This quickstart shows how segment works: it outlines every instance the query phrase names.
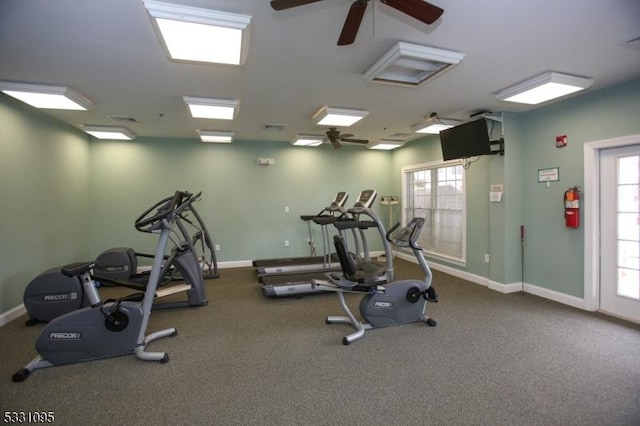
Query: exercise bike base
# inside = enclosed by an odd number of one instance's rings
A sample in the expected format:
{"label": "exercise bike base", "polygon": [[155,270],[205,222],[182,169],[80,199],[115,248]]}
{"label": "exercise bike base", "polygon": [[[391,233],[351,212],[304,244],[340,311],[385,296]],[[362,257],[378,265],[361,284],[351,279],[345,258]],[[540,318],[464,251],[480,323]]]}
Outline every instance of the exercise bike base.
{"label": "exercise bike base", "polygon": [[373,328],[370,324],[361,322],[356,320],[352,321],[349,317],[343,316],[327,316],[325,323],[330,324],[340,323],[349,324],[356,328],[356,331],[348,335],[343,338],[343,344],[348,345],[364,336],[366,330]]}
{"label": "exercise bike base", "polygon": [[[346,316],[327,316],[325,322],[327,324],[349,324],[356,329],[356,331],[343,337],[342,341],[343,345],[348,345],[358,340],[364,336],[366,330],[389,326],[406,324],[416,322],[424,322],[430,327],[434,327],[438,324],[435,320],[427,316],[424,312],[426,301],[421,300],[414,304],[422,313],[416,318],[415,316],[406,318],[402,321],[394,321],[387,317],[385,321],[380,321],[380,318],[372,317],[380,324],[373,324],[359,321],[351,311],[346,302],[343,291],[327,284],[315,283],[321,287],[336,292],[341,307]],[[361,302],[361,310],[371,299],[375,300],[380,297],[377,293],[370,293],[365,296]]]}
{"label": "exercise bike base", "polygon": [[[165,352],[146,352],[145,349],[148,344],[158,339],[166,337],[174,337],[178,334],[177,329],[173,328],[167,329],[152,333],[144,339],[143,345],[137,347],[135,351],[136,357],[139,359],[147,361],[157,361],[163,364],[167,363],[169,360],[169,355]],[[53,366],[56,365],[46,360],[41,356],[38,356],[15,373],[12,377],[12,381],[16,383],[26,380],[34,370]]]}
{"label": "exercise bike base", "polygon": [[163,352],[146,352],[146,346],[150,343],[158,339],[166,337],[175,337],[177,334],[177,329],[173,328],[158,331],[150,334],[146,336],[144,340],[143,345],[137,347],[135,351],[135,356],[139,359],[147,361],[159,361],[164,364],[169,360],[167,353]]}

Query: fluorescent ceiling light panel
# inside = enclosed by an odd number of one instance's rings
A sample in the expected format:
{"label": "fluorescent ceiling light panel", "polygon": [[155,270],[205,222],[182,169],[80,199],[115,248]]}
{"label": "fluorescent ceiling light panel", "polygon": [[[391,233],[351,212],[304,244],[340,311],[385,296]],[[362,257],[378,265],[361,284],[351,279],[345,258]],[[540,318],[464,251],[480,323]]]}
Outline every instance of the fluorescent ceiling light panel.
{"label": "fluorescent ceiling light panel", "polygon": [[215,143],[229,143],[233,142],[234,138],[234,133],[227,131],[215,131],[201,130],[197,130],[200,136],[202,142]]}
{"label": "fluorescent ceiling light panel", "polygon": [[144,3],[162,43],[170,58],[176,60],[241,65],[245,63],[247,56],[249,24],[251,20],[250,16],[193,7],[172,4],[150,0],[145,0]]}
{"label": "fluorescent ceiling light panel", "polygon": [[67,87],[20,83],[6,82],[0,82],[0,90],[6,94],[37,108],[48,109],[76,110],[85,111],[93,107],[91,101],[79,93]]}
{"label": "fluorescent ceiling light panel", "polygon": [[391,150],[399,147],[403,145],[406,141],[396,140],[383,140],[385,139],[372,143],[366,146],[370,149],[379,150]]}
{"label": "fluorescent ceiling light panel", "polygon": [[292,145],[301,146],[318,146],[322,144],[324,140],[323,136],[316,135],[312,135],[298,134],[291,143]]}
{"label": "fluorescent ceiling light panel", "polygon": [[497,94],[497,98],[504,101],[522,103],[534,105],[567,95],[590,87],[593,83],[593,79],[568,75],[555,72],[548,72],[504,90]]}
{"label": "fluorescent ceiling light panel", "polygon": [[431,47],[402,42],[398,42],[364,73],[364,77],[367,81],[412,86],[418,86],[422,84],[460,62],[464,58],[464,54]]}
{"label": "fluorescent ceiling light panel", "polygon": [[424,122],[415,125],[410,128],[416,133],[431,134],[439,134],[443,130],[453,127],[462,123],[461,121],[443,118],[432,117]]}
{"label": "fluorescent ceiling light panel", "polygon": [[104,126],[83,126],[82,130],[98,139],[117,140],[131,140],[135,138],[135,136],[132,132],[127,129],[122,127]]}
{"label": "fluorescent ceiling light panel", "polygon": [[324,106],[311,118],[319,125],[330,126],[339,126],[343,127],[350,126],[365,117],[370,113],[366,110],[330,107]]}
{"label": "fluorescent ceiling light panel", "polygon": [[197,118],[217,119],[226,120],[233,120],[236,116],[239,105],[239,101],[237,100],[189,97],[182,97],[190,110],[192,117]]}

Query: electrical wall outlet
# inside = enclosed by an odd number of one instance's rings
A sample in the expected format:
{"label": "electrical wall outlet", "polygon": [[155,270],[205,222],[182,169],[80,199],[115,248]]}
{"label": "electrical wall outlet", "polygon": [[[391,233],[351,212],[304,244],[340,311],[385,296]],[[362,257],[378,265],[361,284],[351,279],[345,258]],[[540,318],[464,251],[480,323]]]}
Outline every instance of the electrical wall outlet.
{"label": "electrical wall outlet", "polygon": [[289,240],[285,240],[284,242],[284,246],[287,247],[289,247],[290,243],[289,244]]}
{"label": "electrical wall outlet", "polygon": [[484,257],[484,262],[486,263],[490,263],[490,256],[489,254],[485,254]]}
{"label": "electrical wall outlet", "polygon": [[215,251],[220,251],[220,246],[219,244],[215,244]]}

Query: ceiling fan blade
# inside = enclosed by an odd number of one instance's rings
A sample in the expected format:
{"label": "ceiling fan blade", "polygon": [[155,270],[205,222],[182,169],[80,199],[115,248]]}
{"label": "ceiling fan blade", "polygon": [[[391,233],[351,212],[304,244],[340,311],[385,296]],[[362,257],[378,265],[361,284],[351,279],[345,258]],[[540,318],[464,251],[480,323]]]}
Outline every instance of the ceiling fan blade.
{"label": "ceiling fan blade", "polygon": [[319,1],[322,0],[273,0],[269,3],[274,10],[282,10],[299,6]]}
{"label": "ceiling fan blade", "polygon": [[357,34],[367,7],[368,0],[356,0],[351,6],[345,21],[337,44],[339,46],[352,44],[355,40]]}
{"label": "ceiling fan blade", "polygon": [[345,142],[363,144],[368,144],[369,142],[368,140],[360,139],[342,138],[341,137],[341,141]]}
{"label": "ceiling fan blade", "polygon": [[425,1],[421,0],[381,0],[381,2],[406,14],[428,25],[436,21],[443,13],[443,9]]}

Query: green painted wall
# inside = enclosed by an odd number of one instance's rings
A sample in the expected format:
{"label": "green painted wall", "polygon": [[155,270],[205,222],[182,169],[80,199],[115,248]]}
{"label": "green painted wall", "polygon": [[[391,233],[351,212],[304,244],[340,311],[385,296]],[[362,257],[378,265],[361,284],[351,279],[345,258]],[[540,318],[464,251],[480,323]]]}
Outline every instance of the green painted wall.
{"label": "green painted wall", "polygon": [[[592,141],[640,133],[640,78],[615,87],[591,93],[524,114],[520,119],[517,139],[524,159],[520,170],[511,170],[510,176],[520,175],[523,183],[523,221],[527,230],[525,264],[525,282],[578,297],[583,297],[584,229],[569,229],[564,226],[563,199],[564,191],[574,185],[583,186],[583,144]],[[559,167],[561,180],[548,186],[537,182],[538,168]],[[555,135],[568,135],[568,146],[560,149],[555,147]],[[583,199],[589,198],[590,194],[583,194]]]}
{"label": "green painted wall", "polygon": [[[500,225],[500,235],[491,241],[495,244],[491,247],[492,259],[492,267],[498,261],[503,260],[501,267],[495,267],[496,272],[500,271],[503,275],[496,275],[492,280],[503,283],[522,283],[523,248],[521,242],[521,226],[525,225],[523,221],[525,193],[523,189],[524,174],[522,173],[524,160],[521,126],[522,115],[504,113],[505,154],[502,172],[505,190],[504,201],[501,205],[495,205],[496,214],[494,222]],[[531,230],[525,227],[525,240]]]}
{"label": "green painted wall", "polygon": [[88,237],[89,151],[86,137],[73,129],[0,93],[0,180],[2,237],[0,243],[0,314],[22,303],[23,291],[30,280],[38,273],[51,267],[86,258],[89,253],[89,242]]}
{"label": "green painted wall", "polygon": [[[463,267],[448,265],[499,283],[507,284],[520,283],[522,279],[520,227],[525,226],[524,282],[577,297],[583,297],[584,266],[584,228],[572,229],[564,227],[563,192],[573,185],[583,186],[583,144],[592,141],[640,133],[640,78],[614,87],[579,96],[525,113],[505,113],[503,127],[505,142],[505,157],[484,157],[469,169],[466,176],[467,188],[467,264]],[[415,140],[392,153],[393,184],[395,192],[401,194],[401,169],[405,166],[442,160],[438,137],[431,136]],[[560,171],[560,181],[547,185],[538,182],[538,169],[558,167]],[[488,203],[489,184],[502,183],[505,191],[502,203]],[[556,135],[568,135],[569,145],[564,148],[555,148]],[[491,256],[490,265],[482,263],[485,252]],[[493,139],[499,137],[494,128]]]}
{"label": "green painted wall", "polygon": [[[361,189],[374,188],[381,195],[401,195],[401,167],[442,159],[438,136],[419,138],[390,153],[345,146],[337,152],[329,147],[306,148],[271,142],[239,142],[229,145],[203,144],[195,140],[139,138],[132,142],[94,141],[75,129],[0,94],[0,190],[3,200],[0,216],[3,233],[0,267],[0,314],[20,304],[25,286],[36,274],[52,266],[94,257],[108,247],[127,246],[152,253],[157,238],[135,231],[133,221],[147,206],[179,189],[204,192],[198,207],[217,243],[221,245],[220,262],[308,254],[307,228],[298,216],[318,212],[342,189],[350,194],[350,206]],[[498,283],[520,283],[520,225],[526,226],[525,282],[581,298],[583,291],[583,229],[573,230],[563,227],[562,194],[570,186],[583,184],[583,143],[640,132],[640,78],[615,87],[591,93],[525,113],[504,114],[505,156],[482,157],[467,172],[467,263],[464,270]],[[539,168],[560,167],[560,181],[549,188],[536,182]],[[488,203],[489,184],[504,183],[505,191],[503,203]],[[555,149],[555,135],[568,134],[569,147]],[[277,160],[274,166],[257,166],[256,159],[264,157]],[[387,225],[387,209],[377,202],[375,208]],[[371,234],[372,250],[382,249],[376,236]],[[395,206],[394,221],[401,219],[400,207]],[[319,247],[322,240],[318,231],[312,235]],[[491,264],[484,263],[483,254],[491,254]],[[501,135],[497,127],[492,137]],[[284,248],[285,238],[292,246]]]}
{"label": "green painted wall", "polygon": [[[504,158],[496,155],[479,157],[466,171],[466,190],[467,224],[466,233],[467,239],[466,264],[463,268],[455,264],[448,265],[485,277],[491,277],[495,273],[499,275],[504,268],[493,266],[503,264],[499,254],[491,264],[484,263],[484,255],[489,254],[493,256],[492,242],[501,240],[502,228],[499,218],[502,214],[503,204],[497,205],[489,202],[489,185],[503,183],[502,171]],[[392,152],[392,170],[395,193],[402,197],[402,167],[442,161],[442,154],[439,137],[435,135],[430,135],[412,141],[397,149]],[[493,140],[501,137],[500,124],[494,127],[491,135]],[[396,211],[396,220],[400,220],[402,212],[399,207]],[[439,259],[438,262],[446,264],[446,260]]]}
{"label": "green painted wall", "polygon": [[[156,242],[153,236],[136,232],[133,226],[134,219],[151,204],[178,189],[185,189],[194,192],[203,191],[202,200],[197,206],[215,241],[222,248],[217,254],[220,261],[248,260],[261,258],[305,255],[309,253],[307,225],[299,219],[300,215],[317,213],[330,203],[338,191],[345,191],[350,195],[346,205],[352,206],[361,190],[371,188],[383,195],[392,188],[389,181],[390,157],[388,152],[371,151],[347,146],[335,151],[329,146],[314,148],[296,147],[280,142],[238,142],[228,145],[202,143],[196,140],[181,140],[140,138],[132,142],[115,142],[95,141],[91,143],[91,200],[89,214],[91,221],[91,250],[96,255],[106,248],[114,246],[130,246],[139,251],[152,251]],[[255,163],[258,158],[274,158],[276,165],[260,166]],[[322,238],[314,224],[312,237],[320,251]],[[382,249],[380,239],[372,235],[370,239],[372,250]],[[386,214],[377,201],[375,209],[381,215]],[[284,247],[284,240],[289,240],[290,246]],[[285,213],[285,206],[289,206],[289,213]]]}

